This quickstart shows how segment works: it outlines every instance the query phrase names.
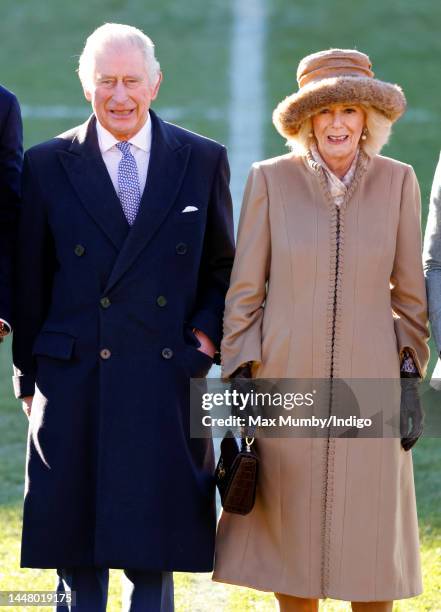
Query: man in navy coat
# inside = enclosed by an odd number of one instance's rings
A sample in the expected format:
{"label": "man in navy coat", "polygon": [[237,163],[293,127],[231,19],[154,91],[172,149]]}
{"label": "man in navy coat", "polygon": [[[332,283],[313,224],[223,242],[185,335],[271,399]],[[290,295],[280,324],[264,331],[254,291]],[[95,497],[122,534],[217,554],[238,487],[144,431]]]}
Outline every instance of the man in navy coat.
{"label": "man in navy coat", "polygon": [[22,163],[22,125],[19,105],[15,95],[0,85],[0,342],[11,332],[12,309],[12,275],[13,253],[15,244],[20,182],[20,175]]}
{"label": "man in navy coat", "polygon": [[227,156],[224,146],[163,121],[148,107],[158,94],[161,76],[151,40],[135,28],[108,23],[89,36],[79,64],[79,77],[95,114],[83,125],[29,150],[25,155],[14,341],[15,393],[23,400],[29,423],[21,563],[22,567],[57,568],[60,588],[76,591],[77,612],[106,610],[108,568],[123,568],[128,589],[126,610],[173,610],[172,571],[206,572],[212,569],[215,527],[212,441],[189,438],[189,378],[206,376],[220,343],[224,303],[233,257],[233,228]]}

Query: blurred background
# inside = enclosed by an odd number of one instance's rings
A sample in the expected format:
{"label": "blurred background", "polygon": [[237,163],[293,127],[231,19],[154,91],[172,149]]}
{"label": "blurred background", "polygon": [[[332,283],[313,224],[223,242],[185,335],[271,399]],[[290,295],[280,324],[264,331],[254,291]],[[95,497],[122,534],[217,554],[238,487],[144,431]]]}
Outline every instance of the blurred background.
{"label": "blurred background", "polygon": [[[232,190],[237,221],[247,171],[252,161],[285,153],[285,144],[272,125],[271,112],[280,100],[297,89],[295,76],[298,62],[305,54],[331,47],[356,48],[370,55],[377,78],[401,84],[408,98],[408,111],[396,126],[385,154],[413,165],[419,178],[423,202],[423,224],[426,218],[431,182],[441,146],[441,3],[437,0],[374,0],[350,3],[346,0],[187,0],[79,0],[75,3],[56,0],[0,0],[0,28],[2,51],[0,55],[0,81],[17,95],[22,107],[26,148],[84,121],[90,113],[75,72],[84,40],[94,28],[109,20],[139,26],[153,39],[165,78],[154,108],[164,118],[222,142],[228,146],[232,175]],[[52,570],[19,570],[20,525],[26,431],[26,420],[17,401],[12,399],[9,340],[0,349],[0,590],[53,589],[55,582]],[[426,438],[418,443],[414,455],[423,562],[425,593],[420,598],[396,603],[395,611],[441,611],[441,439]],[[176,611],[224,611],[275,610],[273,596],[211,583],[209,575],[176,574]],[[108,610],[120,610],[119,573],[114,571],[111,578],[111,593]],[[328,611],[349,610],[348,603],[327,601],[321,609]],[[434,393],[433,404],[441,409],[441,401]],[[434,349],[429,371],[434,367]]]}

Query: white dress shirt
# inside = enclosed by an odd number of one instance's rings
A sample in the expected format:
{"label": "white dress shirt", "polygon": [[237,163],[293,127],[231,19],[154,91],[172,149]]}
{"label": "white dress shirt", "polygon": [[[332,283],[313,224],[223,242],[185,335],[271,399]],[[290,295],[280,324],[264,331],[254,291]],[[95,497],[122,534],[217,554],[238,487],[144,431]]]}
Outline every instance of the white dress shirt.
{"label": "white dress shirt", "polygon": [[[136,161],[138,172],[140,191],[142,195],[145,187],[150,156],[152,134],[150,114],[148,115],[146,123],[133,137],[128,140],[130,144],[130,150]],[[122,153],[115,145],[120,141],[112,135],[108,130],[103,127],[97,119],[96,124],[99,148],[116,192],[118,195],[118,169],[119,163],[122,157]]]}

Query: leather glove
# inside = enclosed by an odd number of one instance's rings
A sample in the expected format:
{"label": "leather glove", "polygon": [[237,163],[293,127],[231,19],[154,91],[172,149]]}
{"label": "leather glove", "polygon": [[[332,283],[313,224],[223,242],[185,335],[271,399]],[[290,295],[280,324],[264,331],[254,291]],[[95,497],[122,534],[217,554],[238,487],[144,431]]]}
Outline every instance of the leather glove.
{"label": "leather glove", "polygon": [[401,445],[405,451],[409,451],[416,443],[421,436],[423,432],[424,415],[421,402],[419,395],[419,377],[411,376],[403,376],[402,372],[401,383],[400,425]]}
{"label": "leather glove", "polygon": [[[249,382],[252,377],[251,372],[251,362],[247,362],[239,367],[231,374],[230,379],[231,379],[230,390],[246,394],[254,390],[254,385],[250,382]],[[244,450],[245,438],[254,436],[255,428],[249,427],[245,427],[240,427],[241,449]],[[236,407],[231,410],[233,415],[249,418],[249,416],[254,414],[253,407],[247,406],[244,410],[240,410]]]}
{"label": "leather glove", "polygon": [[[239,394],[245,394],[249,393],[252,388],[252,384],[248,381],[251,379],[251,365],[249,362],[244,364],[235,370],[230,376],[230,391],[233,392],[235,391]],[[234,406],[232,412],[236,416],[240,416],[242,412],[238,406]]]}

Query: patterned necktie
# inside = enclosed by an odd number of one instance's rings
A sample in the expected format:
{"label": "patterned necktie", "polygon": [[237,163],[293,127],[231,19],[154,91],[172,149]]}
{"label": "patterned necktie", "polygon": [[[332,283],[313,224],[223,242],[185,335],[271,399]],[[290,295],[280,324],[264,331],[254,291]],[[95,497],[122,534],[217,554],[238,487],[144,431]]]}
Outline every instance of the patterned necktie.
{"label": "patterned necktie", "polygon": [[118,193],[121,203],[123,211],[128,221],[129,225],[133,225],[138,211],[141,198],[141,194],[140,190],[138,172],[136,161],[130,150],[130,144],[126,141],[120,141],[115,146],[121,151],[122,155],[118,168]]}

